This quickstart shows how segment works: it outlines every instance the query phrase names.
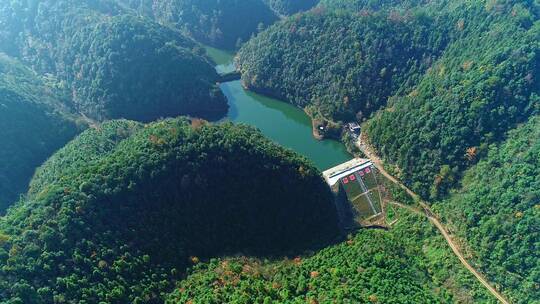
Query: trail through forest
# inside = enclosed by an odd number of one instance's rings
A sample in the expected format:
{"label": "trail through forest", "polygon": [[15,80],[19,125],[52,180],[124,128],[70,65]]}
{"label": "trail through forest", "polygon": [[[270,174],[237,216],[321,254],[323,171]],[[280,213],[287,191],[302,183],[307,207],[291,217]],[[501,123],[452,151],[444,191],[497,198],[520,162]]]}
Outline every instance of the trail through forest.
{"label": "trail through forest", "polygon": [[415,193],[385,170],[382,161],[367,142],[365,137],[361,136],[357,143],[357,145],[360,149],[376,166],[381,174],[405,191],[421,206],[422,210],[396,202],[392,202],[392,204],[418,214],[421,214],[427,217],[432,224],[440,231],[454,253],[465,267],[475,276],[480,283],[488,289],[490,293],[502,303],[509,304],[505,297],[494,288],[491,285],[480,272],[475,269],[465,258],[462,254],[459,245],[453,240],[445,226],[440,221],[427,204]]}

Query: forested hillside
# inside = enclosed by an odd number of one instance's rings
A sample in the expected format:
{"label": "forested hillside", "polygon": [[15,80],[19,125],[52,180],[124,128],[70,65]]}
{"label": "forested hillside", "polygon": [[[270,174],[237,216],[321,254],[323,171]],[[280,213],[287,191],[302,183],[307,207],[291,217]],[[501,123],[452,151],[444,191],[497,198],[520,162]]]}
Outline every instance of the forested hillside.
{"label": "forested hillside", "polygon": [[[371,1],[323,0],[315,10],[280,22],[260,34],[240,50],[238,61],[246,87],[279,97],[334,121],[365,120],[363,131],[375,149],[384,159],[387,169],[415,191],[431,201],[463,241],[462,245],[478,268],[514,303],[530,303],[538,300],[538,207],[538,118],[532,118],[540,112],[540,6],[537,1]],[[448,197],[450,190],[461,184],[461,188]]]}
{"label": "forested hillside", "polygon": [[335,0],[322,2],[319,8],[276,24],[253,39],[239,51],[238,62],[244,83],[248,88],[278,97],[300,106],[326,119],[337,121],[364,120],[381,107],[387,107],[367,123],[365,129],[370,141],[387,162],[394,165],[394,173],[427,199],[443,197],[459,178],[460,172],[475,162],[487,144],[500,140],[502,135],[516,123],[524,120],[539,109],[539,40],[538,5],[519,1],[464,2],[431,1],[429,5],[415,6],[422,1],[409,1],[403,3]]}
{"label": "forested hillside", "polygon": [[160,22],[170,25],[184,32],[198,41],[215,47],[227,49],[235,49],[245,42],[262,27],[268,26],[277,20],[275,13],[261,0],[209,0],[205,1],[193,0],[118,0],[143,14],[151,16]]}
{"label": "forested hillside", "polygon": [[535,12],[539,6],[508,3],[490,7],[478,4],[458,6],[452,13],[458,32],[463,25],[463,35],[448,47],[441,59],[435,63],[409,95],[396,97],[386,110],[369,122],[366,131],[371,141],[387,161],[396,165],[400,170],[398,175],[416,191],[425,197],[440,198],[458,180],[462,170],[482,156],[488,144],[500,140],[508,129],[513,128],[517,122],[526,120],[528,116],[540,110],[540,39],[540,26]]}
{"label": "forested hillside", "polygon": [[82,301],[88,303],[160,303],[164,293],[170,291],[175,280],[180,279],[186,266],[204,257],[237,252],[267,256],[280,253],[290,253],[327,242],[337,235],[337,221],[331,195],[319,173],[313,166],[292,152],[277,146],[249,127],[229,124],[211,126],[199,121],[176,119],[145,125],[127,121],[113,121],[105,123],[100,128],[87,131],[64,148],[40,169],[29,196],[9,211],[6,217],[0,219],[0,300],[15,303],[44,303]]}
{"label": "forested hillside", "polygon": [[440,236],[430,227],[430,223],[426,219],[419,216],[400,212],[400,222],[389,231],[370,229],[360,230],[342,243],[330,246],[315,253],[274,260],[241,257],[213,259],[195,266],[185,280],[181,281],[166,303],[259,303],[398,303],[402,304],[431,303],[496,303],[495,299],[465,270]]}
{"label": "forested hillside", "polygon": [[445,2],[443,1],[417,0],[321,0],[319,4],[320,7],[330,9],[335,9],[355,12],[368,11],[391,10],[395,10],[408,9],[420,6],[421,5],[431,5],[437,2]]}
{"label": "forested hillside", "polygon": [[473,259],[484,271],[492,281],[505,288],[513,303],[532,303],[540,298],[540,229],[540,170],[540,117],[536,116],[528,122],[509,133],[508,138],[502,145],[493,145],[488,148],[487,157],[467,172],[459,190],[452,194],[450,199],[439,203],[435,206],[456,229],[460,237],[467,240],[474,255]]}
{"label": "forested hillside", "polygon": [[[264,303],[496,303],[492,293],[471,274],[454,253],[455,248],[511,303],[537,303],[540,296],[540,0],[170,0],[0,0],[0,229],[0,303],[19,304],[79,303]],[[380,189],[388,195],[387,215],[375,229],[341,231],[332,193],[311,161],[277,145],[252,127],[224,122],[213,124],[199,118],[160,118],[183,115],[213,119],[223,118],[228,106],[205,48],[221,55],[240,48],[235,60],[245,88],[281,99],[299,107],[339,135],[343,122],[361,122],[363,135],[384,163],[385,169],[426,200],[426,206],[389,181]],[[235,87],[231,96],[231,117],[242,111],[233,98],[265,110],[298,122],[302,111],[292,112],[256,98],[245,98],[242,87]],[[272,126],[277,123],[263,115],[254,117]]]}
{"label": "forested hillside", "polygon": [[6,207],[18,199],[18,195],[25,192],[36,167],[42,163],[52,154],[75,136],[84,125],[76,125],[74,117],[69,114],[69,110],[62,106],[63,99],[56,89],[48,85],[31,71],[12,58],[0,53],[0,137],[2,141],[0,152],[0,215],[4,212]]}
{"label": "forested hillside", "polygon": [[38,72],[56,75],[61,85],[70,91],[76,109],[90,117],[101,120],[121,117],[146,121],[162,117],[186,114],[203,116],[209,118],[220,118],[226,111],[227,107],[225,99],[214,83],[217,78],[215,71],[206,59],[194,53],[195,43],[177,32],[141,17],[137,17],[109,0],[71,2],[71,1],[46,1],[37,3],[24,1],[1,2],[0,7],[0,48],[30,65]]}
{"label": "forested hillside", "polygon": [[316,11],[291,18],[272,27],[249,42],[238,54],[238,65],[242,73],[242,80],[248,88],[276,96],[302,107],[311,106],[324,117],[339,120],[361,120],[385,104],[387,97],[405,90],[416,82],[438,54],[437,50],[443,48],[446,42],[444,35],[431,35],[433,20],[419,16],[412,16],[402,19],[392,20],[385,14],[370,14],[360,17],[352,14]]}
{"label": "forested hillside", "polygon": [[320,0],[263,0],[267,5],[280,15],[285,16],[293,14],[302,11],[308,10],[316,5]]}
{"label": "forested hillside", "polygon": [[405,252],[411,249],[406,247],[399,240],[383,231],[372,230],[359,234],[349,242],[327,248],[310,257],[293,259],[289,261],[270,263],[254,259],[217,259],[196,268],[193,274],[180,284],[177,292],[170,299],[168,303],[234,303],[345,303],[367,303],[371,302],[390,303],[430,303],[444,302],[444,297],[436,294],[429,285],[430,279],[425,275],[426,271],[416,259]]}
{"label": "forested hillside", "polygon": [[68,173],[74,173],[91,163],[99,160],[114,152],[118,144],[143,129],[143,125],[134,121],[120,120],[118,121],[110,121],[99,126],[99,131],[88,131],[83,133],[65,147],[56,152],[53,156],[49,158],[45,164],[37,169],[31,181],[28,193],[28,198],[34,198],[51,184],[61,182],[65,182],[69,175]]}

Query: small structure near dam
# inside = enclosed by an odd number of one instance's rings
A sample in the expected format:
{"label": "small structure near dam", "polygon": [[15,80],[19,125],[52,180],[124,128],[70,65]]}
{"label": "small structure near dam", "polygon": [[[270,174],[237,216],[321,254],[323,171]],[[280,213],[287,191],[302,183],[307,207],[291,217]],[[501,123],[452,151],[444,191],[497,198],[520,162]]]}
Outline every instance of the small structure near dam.
{"label": "small structure near dam", "polygon": [[217,81],[219,83],[229,82],[231,81],[240,80],[241,78],[241,73],[237,71],[231,71],[233,72],[224,73],[220,73],[218,78]]}
{"label": "small structure near dam", "polygon": [[369,159],[356,158],[324,171],[323,176],[335,195],[336,201],[336,205],[342,226],[346,229],[352,229],[359,225],[364,227],[369,226],[385,226],[386,219],[384,215],[385,207],[383,191],[382,179],[379,175],[377,169]]}

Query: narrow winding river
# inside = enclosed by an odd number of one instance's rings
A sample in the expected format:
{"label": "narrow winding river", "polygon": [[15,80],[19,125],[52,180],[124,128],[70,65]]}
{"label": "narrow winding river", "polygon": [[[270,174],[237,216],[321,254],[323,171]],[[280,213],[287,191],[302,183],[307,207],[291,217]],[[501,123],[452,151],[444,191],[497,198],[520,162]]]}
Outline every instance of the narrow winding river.
{"label": "narrow winding river", "polygon": [[[352,157],[346,150],[345,146],[338,141],[330,140],[318,141],[312,135],[311,122],[309,117],[300,109],[282,101],[267,97],[244,90],[240,81],[232,81],[221,84],[221,89],[227,98],[230,108],[226,118],[223,119],[238,123],[245,123],[256,127],[262,131],[264,135],[278,143],[295,151],[309,158],[321,171],[348,160]],[[216,70],[220,73],[234,72],[233,55],[219,50],[207,48],[208,55],[217,63]]]}

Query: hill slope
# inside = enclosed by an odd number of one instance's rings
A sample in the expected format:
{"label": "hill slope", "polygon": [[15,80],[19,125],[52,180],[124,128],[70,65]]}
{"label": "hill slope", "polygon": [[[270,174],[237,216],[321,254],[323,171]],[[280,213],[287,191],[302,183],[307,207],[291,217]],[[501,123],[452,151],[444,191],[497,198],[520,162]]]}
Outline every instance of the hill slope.
{"label": "hill slope", "polygon": [[[250,89],[279,97],[301,107],[306,107],[315,117],[337,121],[369,120],[364,129],[371,142],[386,161],[394,166],[394,173],[415,191],[425,198],[437,199],[444,196],[459,178],[460,172],[475,162],[468,159],[467,150],[481,154],[485,146],[502,138],[504,133],[539,110],[540,86],[538,82],[540,72],[539,47],[539,5],[518,0],[498,4],[462,1],[433,1],[424,6],[417,6],[421,1],[396,2],[348,1],[322,1],[318,9],[292,17],[271,27],[246,44],[239,52],[238,61],[244,83]],[[380,108],[380,113],[369,119]]]}
{"label": "hill slope", "polygon": [[387,161],[399,168],[399,176],[418,193],[433,199],[444,196],[459,178],[462,170],[481,158],[488,144],[501,140],[507,131],[540,110],[540,62],[539,23],[534,26],[532,22],[539,19],[532,14],[538,7],[534,5],[528,8],[519,4],[509,4],[490,9],[479,4],[469,5],[462,4],[449,15],[458,28],[463,24],[463,35],[449,46],[442,56],[425,75],[410,94],[394,98],[390,104],[387,111],[383,111],[368,123],[367,134],[374,145]]}
{"label": "hill slope", "polygon": [[213,119],[222,117],[227,108],[225,99],[215,84],[217,74],[209,62],[193,52],[196,43],[177,32],[144,18],[134,16],[130,10],[125,10],[110,0],[80,1],[75,4],[70,1],[41,1],[38,6],[28,2],[3,2],[0,6],[0,23],[4,27],[0,34],[0,48],[20,58],[38,72],[54,74],[70,92],[76,109],[90,117],[100,120],[114,118],[125,118],[148,121],[163,117],[185,114],[202,116]]}
{"label": "hill slope", "polygon": [[438,50],[444,47],[445,41],[444,35],[432,34],[432,19],[421,16],[411,16],[393,20],[385,13],[377,13],[360,16],[342,12],[325,12],[316,11],[287,19],[265,31],[252,40],[241,49],[238,55],[238,65],[242,73],[242,80],[248,88],[276,96],[302,107],[311,106],[324,117],[336,120],[352,120],[356,116],[359,120],[369,117],[370,113],[384,106],[388,97],[406,90],[413,85],[438,55]]}
{"label": "hill slope", "polygon": [[28,303],[50,303],[54,300],[119,303],[159,303],[162,297],[181,276],[190,256],[212,256],[217,254],[243,252],[266,255],[297,250],[329,240],[337,234],[337,221],[330,193],[317,170],[303,159],[263,138],[261,134],[248,127],[229,124],[213,126],[178,119],[162,121],[146,126],[127,121],[113,121],[104,124],[100,130],[89,130],[63,149],[39,170],[28,199],[21,202],[0,220],[1,241],[0,246],[0,300]]}
{"label": "hill slope", "polygon": [[443,1],[417,0],[347,0],[321,0],[319,4],[320,8],[343,10],[355,12],[368,11],[393,10],[397,10],[414,8],[420,5],[428,6],[433,4],[437,2],[445,2]]}
{"label": "hill slope", "polygon": [[143,14],[151,16],[160,22],[170,25],[182,31],[196,40],[215,47],[226,49],[234,49],[238,47],[239,43],[247,41],[253,34],[257,32],[260,24],[267,26],[275,22],[278,18],[271,9],[261,0],[209,0],[205,1],[187,0],[119,0]]}
{"label": "hill slope", "polygon": [[167,303],[185,303],[191,302],[218,303],[250,302],[263,303],[445,303],[497,303],[495,299],[462,266],[440,235],[423,216],[398,211],[400,221],[388,231],[377,229],[363,229],[351,235],[347,241],[327,247],[314,253],[282,259],[270,260],[242,257],[213,259],[195,266],[189,273],[186,279],[178,283],[178,287],[169,297]]}
{"label": "hill slope", "polygon": [[36,167],[43,163],[54,151],[62,146],[76,135],[83,126],[79,126],[75,123],[74,118],[62,104],[63,99],[55,88],[46,85],[42,79],[16,61],[0,53],[0,138],[2,138],[2,147],[0,151],[0,214],[4,211],[7,206],[18,199],[18,195],[25,192]]}
{"label": "hill slope", "polygon": [[[300,258],[288,261],[270,263],[249,258],[213,260],[207,264],[201,265],[184,281],[180,284],[178,290],[167,303],[206,302],[204,303],[246,303],[250,302],[263,303],[287,302],[292,303],[367,303],[376,299],[382,303],[396,302],[403,303],[438,302],[443,301],[430,289],[425,272],[417,261],[405,253],[408,249],[398,240],[382,231],[371,230],[359,234],[348,243],[343,243],[320,251],[312,257]],[[376,239],[376,243],[370,241]]]}
{"label": "hill slope", "polygon": [[308,10],[316,5],[320,0],[263,0],[267,5],[280,15],[285,16],[293,14],[302,11]]}
{"label": "hill slope", "polygon": [[456,229],[460,237],[467,241],[473,251],[474,259],[492,281],[503,287],[505,292],[510,296],[513,303],[531,303],[540,298],[538,283],[540,268],[540,258],[538,250],[540,246],[540,231],[536,228],[540,226],[540,161],[540,117],[536,116],[525,124],[510,132],[506,141],[499,146],[491,146],[485,158],[467,172],[462,182],[462,187],[447,200],[436,204],[437,208]]}

